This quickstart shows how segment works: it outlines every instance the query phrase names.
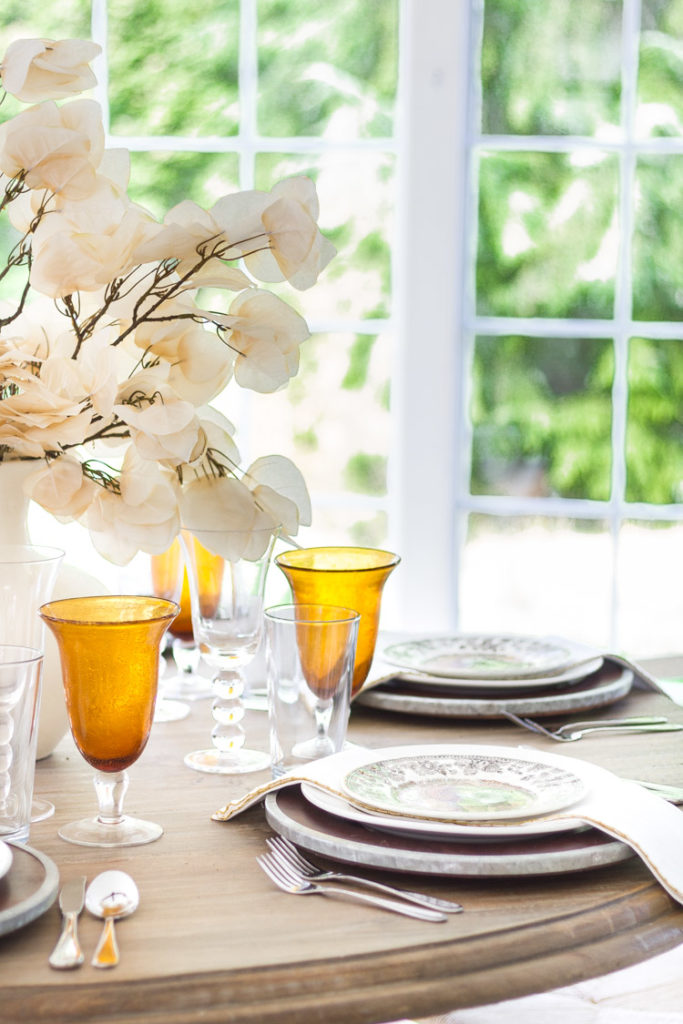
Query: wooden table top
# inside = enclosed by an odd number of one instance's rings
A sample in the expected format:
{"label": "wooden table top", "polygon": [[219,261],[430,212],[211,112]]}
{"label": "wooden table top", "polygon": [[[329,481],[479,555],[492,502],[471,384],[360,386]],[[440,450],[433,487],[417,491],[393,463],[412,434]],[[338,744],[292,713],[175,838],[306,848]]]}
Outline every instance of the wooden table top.
{"label": "wooden table top", "polygon": [[[126,811],[162,823],[166,833],[157,843],[115,851],[72,846],[57,837],[57,826],[95,810],[91,771],[67,739],[36,768],[36,794],[54,801],[56,816],[32,826],[30,844],[56,861],[63,881],[115,867],[134,876],[142,896],[138,913],[116,925],[122,959],[116,970],[98,971],[89,964],[101,924],[84,912],[78,926],[87,961],[78,971],[56,972],[46,962],[61,928],[57,903],[37,920],[0,940],[0,1018],[4,1023],[141,1024],[243,1024],[375,1024],[406,1016],[418,1017],[555,988],[639,962],[675,946],[683,939],[683,910],[659,886],[636,857],[609,867],[561,876],[483,880],[367,874],[462,901],[466,912],[435,925],[332,899],[299,899],[277,891],[255,863],[270,832],[261,806],[226,824],[210,821],[211,812],[267,777],[267,773],[225,778],[197,773],[182,764],[182,754],[206,744],[210,729],[210,703],[201,700],[185,721],[155,725],[147,749],[131,771]],[[355,708],[351,717],[349,739],[368,746],[436,742],[519,744],[599,763],[625,777],[683,785],[683,741],[679,734],[592,737],[561,748],[507,723],[414,718]],[[663,713],[683,724],[683,709],[652,693],[635,692],[618,704],[618,714]],[[266,748],[266,715],[251,711],[245,720],[252,745]],[[613,717],[613,707],[593,716]]]}

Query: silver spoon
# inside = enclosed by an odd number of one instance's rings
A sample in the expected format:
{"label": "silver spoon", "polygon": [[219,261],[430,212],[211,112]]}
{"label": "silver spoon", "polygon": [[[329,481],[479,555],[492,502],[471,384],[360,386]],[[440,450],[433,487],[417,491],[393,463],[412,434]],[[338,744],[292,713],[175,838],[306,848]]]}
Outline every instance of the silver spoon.
{"label": "silver spoon", "polygon": [[133,914],[139,904],[139,893],[136,885],[130,876],[121,871],[109,870],[98,875],[89,885],[86,894],[86,907],[91,914],[105,921],[101,936],[91,962],[93,966],[100,968],[114,967],[119,961],[119,952],[114,927],[114,920]]}

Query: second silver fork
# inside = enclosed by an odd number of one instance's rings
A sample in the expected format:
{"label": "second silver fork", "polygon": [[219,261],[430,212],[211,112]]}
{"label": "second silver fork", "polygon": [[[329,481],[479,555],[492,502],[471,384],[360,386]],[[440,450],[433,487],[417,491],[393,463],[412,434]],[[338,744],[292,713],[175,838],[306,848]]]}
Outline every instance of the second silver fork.
{"label": "second silver fork", "polygon": [[359,902],[423,921],[442,923],[447,921],[446,914],[435,909],[415,905],[366,892],[361,892],[351,888],[324,884],[320,885],[296,872],[282,859],[271,853],[257,857],[257,862],[262,869],[280,889],[291,894],[302,895],[316,894],[326,896],[340,896],[352,901]]}
{"label": "second silver fork", "polygon": [[267,843],[273,855],[283,860],[299,873],[311,881],[317,882],[334,881],[342,881],[372,889],[417,905],[449,913],[460,913],[465,908],[459,903],[391,886],[367,878],[334,871],[325,871],[317,867],[301,855],[297,848],[288,840],[283,837],[267,838]]}
{"label": "second silver fork", "polygon": [[554,730],[549,729],[533,719],[520,716],[508,711],[502,711],[503,716],[514,723],[530,731],[547,737],[558,742],[573,742],[585,735],[598,732],[610,732],[619,733],[680,731],[683,726],[669,722],[664,716],[648,716],[619,719],[608,719],[567,723]]}

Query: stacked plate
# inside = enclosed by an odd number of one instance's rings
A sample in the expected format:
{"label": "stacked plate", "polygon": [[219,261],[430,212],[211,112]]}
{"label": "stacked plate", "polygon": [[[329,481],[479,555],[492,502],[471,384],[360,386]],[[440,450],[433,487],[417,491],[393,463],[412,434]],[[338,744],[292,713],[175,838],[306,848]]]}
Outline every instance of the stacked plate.
{"label": "stacked plate", "polygon": [[506,710],[522,714],[543,715],[589,710],[615,702],[627,694],[633,682],[633,673],[586,647],[562,638],[498,634],[461,634],[403,641],[384,648],[376,659],[369,682],[356,698],[356,703],[391,711],[452,717],[501,717]]}
{"label": "stacked plate", "polygon": [[632,856],[631,848],[596,830],[582,825],[577,806],[601,784],[605,772],[588,763],[557,755],[497,746],[453,744],[386,748],[381,751],[347,750],[316,763],[310,770],[309,782],[268,795],[265,812],[272,827],[303,848],[347,863],[426,874],[477,876],[535,875],[582,870],[620,861]]}
{"label": "stacked plate", "polygon": [[59,871],[53,861],[44,854],[22,843],[11,843],[0,840],[0,937],[24,926],[44,913],[53,903],[57,894],[59,879]]}

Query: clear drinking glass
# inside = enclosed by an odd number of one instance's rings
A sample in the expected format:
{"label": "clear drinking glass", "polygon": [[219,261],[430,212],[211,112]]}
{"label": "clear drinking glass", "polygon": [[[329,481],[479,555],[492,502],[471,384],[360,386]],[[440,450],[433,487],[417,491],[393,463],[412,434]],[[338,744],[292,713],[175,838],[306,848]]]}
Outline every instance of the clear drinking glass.
{"label": "clear drinking glass", "polygon": [[[243,697],[246,683],[243,670],[257,652],[262,637],[265,582],[277,533],[269,529],[247,531],[188,529],[182,531],[182,542],[185,549],[191,596],[193,632],[202,656],[214,670],[212,711],[214,724],[211,736],[214,747],[192,752],[185,757],[185,764],[196,770],[210,773],[238,774],[262,770],[270,764],[270,754],[245,748],[245,731],[242,723],[245,712]],[[248,537],[246,557],[240,554]]]}
{"label": "clear drinking glass", "polygon": [[[51,597],[64,554],[59,548],[34,545],[13,545],[1,544],[0,549],[0,643],[24,645],[44,653],[45,645],[44,625],[37,609]],[[55,809],[51,801],[34,797],[32,802],[31,821],[36,822],[52,816]],[[32,727],[36,733],[36,740],[33,744],[35,758],[40,702],[36,703],[36,719]],[[36,695],[39,700],[40,692],[39,688]]]}
{"label": "clear drinking glass", "polygon": [[267,609],[265,613],[269,724],[273,776],[278,777],[302,763],[335,753],[342,749],[347,730],[359,615],[353,610],[332,606],[310,605],[286,605]]}
{"label": "clear drinking glass", "polygon": [[325,604],[345,607],[357,611],[360,615],[352,692],[352,697],[358,693],[366,679],[373,659],[379,623],[381,600],[384,585],[389,575],[399,563],[400,557],[386,550],[358,547],[333,546],[291,550],[276,556],[275,563],[284,573],[291,587],[295,604]]}
{"label": "clear drinking glass", "polygon": [[61,838],[79,845],[113,847],[137,845],[158,839],[163,831],[160,825],[123,815],[123,801],[128,785],[127,768],[138,759],[148,740],[153,718],[158,679],[161,640],[178,611],[177,604],[153,597],[109,595],[58,600],[43,605],[39,613],[55,635],[60,654],[70,727],[76,745],[87,762],[96,769],[95,784],[99,807],[98,816],[71,823],[58,831]]}
{"label": "clear drinking glass", "polygon": [[36,757],[37,724],[43,654],[35,648],[11,644],[0,644],[0,839],[23,842],[29,839],[30,824],[33,819],[32,799]]}

